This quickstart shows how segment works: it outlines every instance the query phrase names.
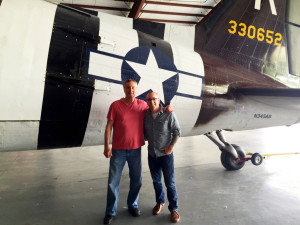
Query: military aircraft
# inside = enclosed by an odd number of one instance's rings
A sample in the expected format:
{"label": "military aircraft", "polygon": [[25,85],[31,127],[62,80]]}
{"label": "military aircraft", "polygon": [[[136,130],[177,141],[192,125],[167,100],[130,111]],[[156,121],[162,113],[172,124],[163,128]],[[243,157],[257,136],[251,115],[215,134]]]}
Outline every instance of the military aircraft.
{"label": "military aircraft", "polygon": [[152,90],[158,93],[163,105],[171,104],[181,124],[182,136],[207,135],[221,150],[221,162],[227,170],[236,170],[242,168],[246,160],[245,153],[241,147],[228,143],[222,134],[222,130],[236,131],[300,123],[300,66],[297,62],[300,50],[300,17],[296,10],[300,7],[299,0],[224,0],[195,26],[182,26],[144,21],[85,10],[43,0],[3,0],[0,7],[0,151],[35,149],[43,149],[99,145],[103,145],[107,111],[110,104],[124,95],[122,85],[125,80],[132,78],[138,82],[137,97],[144,100],[147,93]]}

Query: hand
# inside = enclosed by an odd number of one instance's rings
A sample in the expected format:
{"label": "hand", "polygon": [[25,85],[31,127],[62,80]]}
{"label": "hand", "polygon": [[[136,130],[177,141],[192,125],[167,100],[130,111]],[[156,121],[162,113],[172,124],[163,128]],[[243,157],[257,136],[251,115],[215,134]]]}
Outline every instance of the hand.
{"label": "hand", "polygon": [[170,145],[166,147],[161,149],[161,151],[165,151],[166,156],[167,155],[170,155],[172,152],[173,147],[174,146]]}
{"label": "hand", "polygon": [[173,112],[173,110],[172,106],[168,105],[163,109],[169,114]]}
{"label": "hand", "polygon": [[109,146],[107,147],[105,147],[104,152],[105,157],[107,158],[111,158],[112,154],[112,152]]}

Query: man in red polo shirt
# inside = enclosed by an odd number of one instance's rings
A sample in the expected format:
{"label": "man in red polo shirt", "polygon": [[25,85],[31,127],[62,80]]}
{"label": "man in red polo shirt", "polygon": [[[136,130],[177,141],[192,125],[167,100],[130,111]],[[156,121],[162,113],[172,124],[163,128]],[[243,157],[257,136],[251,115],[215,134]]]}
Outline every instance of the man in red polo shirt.
{"label": "man in red polo shirt", "polygon": [[[142,171],[141,158],[141,148],[145,143],[143,133],[143,122],[146,110],[149,108],[146,102],[135,98],[137,84],[135,80],[129,79],[124,84],[125,97],[112,103],[107,116],[108,121],[107,122],[105,134],[105,146],[104,155],[108,158],[110,158],[110,163],[108,183],[106,214],[105,212],[104,224],[110,224],[116,214],[119,190],[119,186],[123,168],[126,162],[128,163],[130,180],[130,189],[128,195],[127,202],[128,210],[132,216],[137,217],[141,214],[137,203],[142,182],[141,169]],[[112,130],[113,128],[112,151],[109,145]]]}

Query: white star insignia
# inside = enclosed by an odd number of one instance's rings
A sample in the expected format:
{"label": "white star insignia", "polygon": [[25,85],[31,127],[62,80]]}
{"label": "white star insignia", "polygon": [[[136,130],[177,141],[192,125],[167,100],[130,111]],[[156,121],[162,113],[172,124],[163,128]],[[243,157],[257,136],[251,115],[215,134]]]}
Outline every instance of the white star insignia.
{"label": "white star insignia", "polygon": [[151,49],[146,64],[146,65],[129,61],[126,61],[132,68],[140,77],[140,79],[137,90],[137,96],[138,96],[150,90],[150,89],[157,93],[162,102],[165,103],[164,93],[163,89],[163,85],[162,83],[166,80],[177,74],[177,72],[167,70],[159,68],[155,57],[152,50]]}

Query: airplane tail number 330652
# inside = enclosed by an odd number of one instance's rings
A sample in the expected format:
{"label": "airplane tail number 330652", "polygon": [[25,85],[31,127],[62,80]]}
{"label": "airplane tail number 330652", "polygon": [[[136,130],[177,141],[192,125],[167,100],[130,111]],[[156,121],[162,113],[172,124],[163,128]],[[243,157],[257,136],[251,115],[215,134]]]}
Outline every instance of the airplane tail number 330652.
{"label": "airplane tail number 330652", "polygon": [[265,40],[267,44],[273,44],[277,46],[281,46],[282,34],[280,33],[276,33],[272,30],[266,30],[263,28],[256,28],[255,26],[251,25],[247,26],[245,23],[241,23],[237,24],[236,20],[232,20],[228,22],[231,26],[229,30],[228,28],[228,32],[231,34],[235,34],[236,32],[239,36],[243,37],[247,35],[248,38],[252,39],[256,38],[257,40],[261,42]]}

